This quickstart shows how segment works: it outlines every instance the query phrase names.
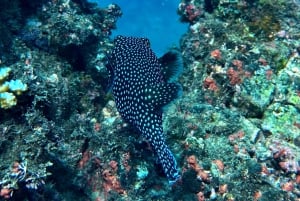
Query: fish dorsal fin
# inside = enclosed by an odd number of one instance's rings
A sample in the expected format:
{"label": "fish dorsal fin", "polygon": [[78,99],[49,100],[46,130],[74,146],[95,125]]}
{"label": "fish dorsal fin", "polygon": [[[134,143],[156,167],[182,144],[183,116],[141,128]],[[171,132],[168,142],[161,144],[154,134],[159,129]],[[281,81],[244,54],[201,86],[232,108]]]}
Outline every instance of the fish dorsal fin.
{"label": "fish dorsal fin", "polygon": [[159,61],[162,66],[161,71],[163,78],[165,82],[171,82],[176,81],[180,74],[182,73],[183,69],[183,62],[182,57],[180,52],[174,49],[172,50],[171,50],[165,54],[160,58],[159,57]]}
{"label": "fish dorsal fin", "polygon": [[180,84],[176,83],[159,83],[159,84],[148,86],[145,87],[143,91],[143,100],[146,104],[151,106],[155,109],[161,109],[172,101],[181,96],[182,92],[182,88]]}

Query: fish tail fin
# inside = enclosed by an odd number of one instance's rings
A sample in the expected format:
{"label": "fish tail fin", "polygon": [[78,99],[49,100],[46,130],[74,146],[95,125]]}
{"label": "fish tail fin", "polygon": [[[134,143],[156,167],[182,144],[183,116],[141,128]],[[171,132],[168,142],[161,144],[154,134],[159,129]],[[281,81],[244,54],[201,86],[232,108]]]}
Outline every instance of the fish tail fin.
{"label": "fish tail fin", "polygon": [[167,146],[168,145],[163,145],[165,146],[159,146],[157,149],[157,154],[160,161],[162,165],[164,172],[166,175],[168,179],[170,184],[174,184],[180,177],[179,172],[177,168],[177,164],[176,160],[174,156]]}
{"label": "fish tail fin", "polygon": [[[175,158],[173,154],[165,143],[162,132],[158,133],[159,132],[157,129],[157,133],[156,133],[150,137],[147,138],[155,152],[158,157],[159,161],[161,164],[164,172],[170,184],[173,184],[180,179],[180,175],[177,167],[177,163]],[[148,136],[150,135],[145,135]]]}

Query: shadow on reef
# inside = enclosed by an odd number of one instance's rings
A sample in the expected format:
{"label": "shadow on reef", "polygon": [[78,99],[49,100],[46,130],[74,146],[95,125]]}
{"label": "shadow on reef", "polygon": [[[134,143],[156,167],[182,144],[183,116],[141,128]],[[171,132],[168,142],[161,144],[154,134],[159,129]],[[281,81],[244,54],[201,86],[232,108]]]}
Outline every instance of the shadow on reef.
{"label": "shadow on reef", "polygon": [[85,52],[87,51],[83,48],[85,47],[74,45],[75,44],[71,44],[67,46],[60,49],[59,48],[58,54],[67,60],[72,66],[74,70],[82,71],[86,70],[86,65],[87,65],[86,61],[86,57]]}
{"label": "shadow on reef", "polygon": [[34,15],[43,3],[48,2],[48,0],[35,1],[25,0],[1,0],[0,3],[0,32],[1,32],[0,37],[0,58],[2,61],[13,62],[14,58],[11,56],[15,56],[10,48],[12,44],[14,38],[22,28],[26,21],[29,16]]}

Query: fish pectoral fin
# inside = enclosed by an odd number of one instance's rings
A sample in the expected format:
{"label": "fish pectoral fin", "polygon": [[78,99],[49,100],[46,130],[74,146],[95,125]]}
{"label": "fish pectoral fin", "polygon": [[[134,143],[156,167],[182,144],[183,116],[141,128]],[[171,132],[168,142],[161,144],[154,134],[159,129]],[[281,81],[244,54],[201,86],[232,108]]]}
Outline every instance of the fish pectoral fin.
{"label": "fish pectoral fin", "polygon": [[165,54],[160,58],[159,59],[160,64],[162,65],[161,72],[163,76],[164,81],[167,82],[171,82],[176,81],[180,74],[182,73],[183,69],[183,60],[180,52],[174,49],[175,50],[171,50]]}
{"label": "fish pectoral fin", "polygon": [[182,88],[180,84],[176,83],[163,83],[159,84],[150,86],[146,86],[144,90],[143,91],[143,99],[145,103],[152,106],[157,109],[160,109],[168,104],[172,101],[181,96],[182,92]]}

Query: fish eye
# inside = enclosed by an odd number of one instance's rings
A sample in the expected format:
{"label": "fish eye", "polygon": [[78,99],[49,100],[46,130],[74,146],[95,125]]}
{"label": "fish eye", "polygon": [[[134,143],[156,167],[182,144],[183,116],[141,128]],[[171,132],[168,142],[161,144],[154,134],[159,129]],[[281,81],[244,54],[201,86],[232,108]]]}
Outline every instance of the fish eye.
{"label": "fish eye", "polygon": [[114,42],[114,45],[117,45],[118,43],[123,41],[124,39],[124,37],[120,35],[119,35],[117,36],[116,36],[113,42]]}
{"label": "fish eye", "polygon": [[147,47],[150,47],[150,43],[149,39],[145,38],[142,38],[142,39],[144,43]]}

